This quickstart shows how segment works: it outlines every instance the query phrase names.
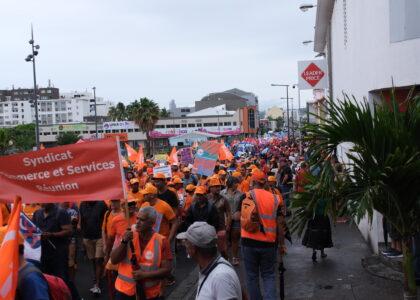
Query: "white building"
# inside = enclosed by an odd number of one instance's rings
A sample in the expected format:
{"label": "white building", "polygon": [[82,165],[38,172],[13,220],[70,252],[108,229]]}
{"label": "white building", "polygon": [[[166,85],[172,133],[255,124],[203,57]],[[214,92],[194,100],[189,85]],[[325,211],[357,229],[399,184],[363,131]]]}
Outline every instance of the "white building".
{"label": "white building", "polygon": [[[314,50],[319,53],[326,53],[329,64],[330,87],[334,98],[340,98],[344,92],[362,101],[364,96],[370,101],[379,101],[381,92],[387,99],[390,89],[395,86],[398,100],[404,99],[411,87],[416,86],[416,92],[419,92],[420,74],[420,25],[419,21],[420,11],[420,0],[386,0],[353,1],[345,0],[318,0],[315,29]],[[359,228],[363,235],[370,243],[373,250],[378,252],[378,244],[382,238],[382,219],[379,213],[375,213],[371,225],[365,219],[359,224]],[[343,153],[344,158],[347,149],[339,149],[339,154]]]}
{"label": "white building", "polygon": [[[61,94],[55,99],[48,98],[47,96],[39,96],[38,105],[38,116],[40,125],[69,123],[79,123],[84,122],[84,118],[90,116],[94,116],[95,101],[92,93],[86,92],[71,92]],[[35,114],[34,105],[30,100],[32,96],[29,93],[26,98],[12,98],[9,96],[0,101],[0,127],[8,127],[23,124],[35,123]],[[112,102],[105,101],[100,97],[96,97],[97,109],[97,116],[107,116],[109,108],[112,106]]]}
{"label": "white building", "polygon": [[177,107],[175,100],[171,100],[169,106],[169,110],[171,117],[184,117],[188,114],[194,112],[195,112],[195,107]]}

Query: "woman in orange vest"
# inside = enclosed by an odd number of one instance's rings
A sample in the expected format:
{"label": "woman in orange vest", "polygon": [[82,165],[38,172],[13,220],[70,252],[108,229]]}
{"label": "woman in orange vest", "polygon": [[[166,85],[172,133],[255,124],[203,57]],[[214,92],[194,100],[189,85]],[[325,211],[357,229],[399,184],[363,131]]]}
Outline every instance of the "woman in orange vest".
{"label": "woman in orange vest", "polygon": [[120,245],[111,252],[111,262],[114,264],[119,264],[118,271],[118,275],[115,283],[115,287],[117,291],[116,299],[136,299],[136,295],[145,299],[163,299],[162,280],[170,274],[172,257],[168,240],[163,236],[158,233],[154,232],[153,227],[157,217],[157,213],[155,209],[149,205],[140,209],[138,216],[138,220],[135,227],[125,233]]}

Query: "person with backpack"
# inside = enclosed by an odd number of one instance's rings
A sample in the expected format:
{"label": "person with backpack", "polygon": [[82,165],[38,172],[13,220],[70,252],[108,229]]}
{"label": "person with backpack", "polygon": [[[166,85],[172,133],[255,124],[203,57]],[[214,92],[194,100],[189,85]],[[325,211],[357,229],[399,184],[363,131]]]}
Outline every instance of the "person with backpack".
{"label": "person with backpack", "polygon": [[213,204],[209,202],[206,196],[207,192],[207,188],[204,186],[197,186],[195,190],[195,194],[194,195],[195,199],[190,207],[187,211],[184,223],[184,228],[186,229],[194,223],[194,222],[201,221],[207,222],[208,224],[213,226],[217,231],[221,229],[220,228],[219,215],[217,209]]}
{"label": "person with backpack", "polygon": [[196,298],[198,300],[208,300],[229,299],[242,300],[242,293],[240,281],[232,265],[219,254],[217,248],[217,238],[216,229],[206,222],[194,222],[187,231],[177,235],[177,239],[183,240],[187,253],[198,265],[200,270]]}
{"label": "person with backpack", "polygon": [[18,281],[15,299],[18,300],[71,300],[72,298],[71,293],[68,287],[61,278],[41,273],[43,272],[31,262],[24,259],[24,251],[23,240],[19,240],[19,264]]}
{"label": "person with backpack", "polygon": [[251,300],[256,300],[261,299],[260,280],[260,273],[262,278],[264,289],[263,299],[268,300],[272,300],[277,299],[276,286],[275,266],[277,261],[277,251],[280,250],[280,255],[284,255],[286,250],[284,242],[285,237],[283,232],[284,216],[282,212],[282,208],[278,197],[265,189],[266,179],[266,175],[259,169],[252,170],[251,181],[251,189],[244,200],[240,203],[241,221],[242,255],[246,273],[246,281],[249,294]]}

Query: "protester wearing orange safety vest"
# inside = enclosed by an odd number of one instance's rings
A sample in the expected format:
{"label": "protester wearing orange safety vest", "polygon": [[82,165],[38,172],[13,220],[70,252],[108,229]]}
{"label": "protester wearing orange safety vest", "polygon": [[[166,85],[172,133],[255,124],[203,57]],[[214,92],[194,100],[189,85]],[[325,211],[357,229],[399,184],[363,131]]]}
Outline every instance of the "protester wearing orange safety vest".
{"label": "protester wearing orange safety vest", "polygon": [[140,211],[137,216],[137,222],[135,227],[125,233],[120,245],[111,252],[111,262],[114,264],[119,264],[118,271],[118,275],[115,283],[115,287],[117,291],[116,299],[136,299],[136,296],[145,299],[163,299],[162,279],[166,277],[170,274],[172,257],[168,240],[153,229],[157,216],[156,210],[150,206],[140,208]]}
{"label": "protester wearing orange safety vest", "polygon": [[278,242],[281,256],[285,253],[283,225],[284,218],[279,198],[271,192],[265,190],[266,178],[265,173],[255,167],[251,174],[251,189],[240,206],[241,214],[241,221],[242,255],[245,268],[247,288],[251,300],[257,299],[261,299],[261,292],[259,286],[259,274],[261,273],[264,286],[264,290],[263,299],[277,299],[275,269],[277,258],[277,244]]}

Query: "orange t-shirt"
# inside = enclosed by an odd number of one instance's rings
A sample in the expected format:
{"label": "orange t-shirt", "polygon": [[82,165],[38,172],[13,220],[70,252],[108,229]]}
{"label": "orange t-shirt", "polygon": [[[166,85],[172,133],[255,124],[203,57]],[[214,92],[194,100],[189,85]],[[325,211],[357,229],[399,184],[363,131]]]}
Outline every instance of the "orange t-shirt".
{"label": "orange t-shirt", "polygon": [[119,215],[124,213],[121,212],[115,213],[111,211],[108,214],[108,212],[105,214],[102,226],[102,231],[106,233],[106,236],[109,236],[109,232],[113,229],[111,229],[113,223],[113,219]]}
{"label": "orange t-shirt", "polygon": [[248,179],[243,180],[239,185],[237,189],[243,193],[249,192],[250,188],[250,180]]}
{"label": "orange t-shirt", "polygon": [[[165,202],[165,201],[158,199],[154,206],[153,206],[157,212],[157,218],[154,227],[155,232],[159,232],[159,233],[167,238],[168,238],[170,233],[170,229],[169,222],[173,220],[176,216],[173,210],[170,205]],[[150,202],[143,202],[142,207],[150,206]]]}
{"label": "orange t-shirt", "polygon": [[128,224],[123,212],[120,212],[120,213],[113,217],[112,221],[110,225],[108,236],[117,238],[121,239],[125,232],[129,227],[130,229],[132,225],[136,224],[137,218],[136,214],[133,214],[130,218]]}

